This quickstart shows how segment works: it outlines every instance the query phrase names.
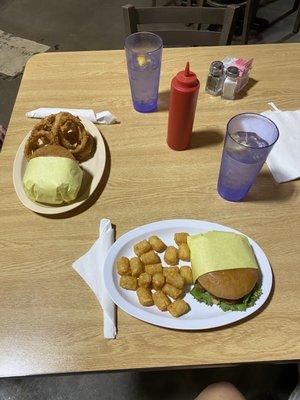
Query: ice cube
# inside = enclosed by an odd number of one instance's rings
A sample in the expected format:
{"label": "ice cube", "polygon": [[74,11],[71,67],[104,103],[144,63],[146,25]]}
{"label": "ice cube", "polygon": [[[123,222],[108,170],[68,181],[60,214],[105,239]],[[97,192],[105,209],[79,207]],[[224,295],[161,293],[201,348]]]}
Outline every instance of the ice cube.
{"label": "ice cube", "polygon": [[263,139],[253,132],[237,131],[239,132],[235,132],[232,136],[234,140],[238,142],[238,143],[248,147],[255,148],[262,148],[268,146],[268,143]]}

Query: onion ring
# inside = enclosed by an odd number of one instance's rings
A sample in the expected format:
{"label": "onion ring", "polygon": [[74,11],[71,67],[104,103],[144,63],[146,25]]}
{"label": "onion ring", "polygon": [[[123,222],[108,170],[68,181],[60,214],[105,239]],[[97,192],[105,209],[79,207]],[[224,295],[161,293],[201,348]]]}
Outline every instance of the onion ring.
{"label": "onion ring", "polygon": [[54,122],[53,129],[54,134],[58,139],[58,143],[69,150],[74,156],[78,161],[82,161],[87,158],[91,153],[93,145],[93,139],[91,135],[87,133],[84,127],[79,118],[67,113],[62,112],[57,114]]}
{"label": "onion ring", "polygon": [[36,150],[40,148],[53,143],[53,136],[52,132],[40,130],[41,131],[32,132],[29,138],[26,143],[24,151],[24,154],[27,160],[30,160],[31,157]]}
{"label": "onion ring", "polygon": [[45,131],[52,132],[52,128],[55,120],[55,115],[53,114],[47,117],[43,118],[39,123],[35,125],[32,131],[32,135],[33,134],[40,131]]}
{"label": "onion ring", "polygon": [[61,113],[51,115],[43,119],[34,127],[25,147],[24,153],[27,160],[29,160],[34,152],[39,148],[48,145],[53,145],[51,144],[59,145],[70,151],[76,159],[80,162],[84,161],[90,157],[93,151],[94,139],[85,129],[79,118],[67,112],[59,112]]}
{"label": "onion ring", "polygon": [[94,144],[94,139],[92,135],[88,133],[87,134],[87,141],[85,146],[78,152],[75,154],[71,149],[71,152],[74,156],[80,162],[82,162],[86,160],[90,157],[93,152]]}

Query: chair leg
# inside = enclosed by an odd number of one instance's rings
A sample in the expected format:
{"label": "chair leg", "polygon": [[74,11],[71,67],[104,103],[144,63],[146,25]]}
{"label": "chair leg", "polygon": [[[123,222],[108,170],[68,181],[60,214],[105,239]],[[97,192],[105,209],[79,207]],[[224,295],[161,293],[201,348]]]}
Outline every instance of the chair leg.
{"label": "chair leg", "polygon": [[299,3],[298,10],[295,22],[293,29],[293,33],[298,33],[300,28],[300,5]]}
{"label": "chair leg", "polygon": [[294,1],[293,10],[292,8],[293,12],[297,11],[297,10],[300,5],[300,0],[296,0]]}
{"label": "chair leg", "polygon": [[[206,5],[206,1],[204,0],[198,0],[198,6],[200,7],[204,7]],[[197,26],[197,30],[201,30],[201,25],[200,22]]]}
{"label": "chair leg", "polygon": [[257,0],[248,0],[246,5],[244,19],[243,26],[242,39],[242,43],[247,45],[249,36],[250,28],[252,20],[254,8],[254,2]]}

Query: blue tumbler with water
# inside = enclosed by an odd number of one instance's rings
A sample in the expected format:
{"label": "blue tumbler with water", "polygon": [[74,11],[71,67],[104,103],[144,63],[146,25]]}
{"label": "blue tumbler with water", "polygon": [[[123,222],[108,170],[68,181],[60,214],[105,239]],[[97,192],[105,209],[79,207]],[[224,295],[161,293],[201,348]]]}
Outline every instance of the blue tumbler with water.
{"label": "blue tumbler with water", "polygon": [[157,108],[159,83],[160,75],[162,50],[163,46],[162,40],[159,36],[149,32],[138,32],[128,36],[125,40],[125,48],[128,71],[130,85],[133,104],[135,110],[143,113],[154,112]]}
{"label": "blue tumbler with water", "polygon": [[244,113],[235,116],[228,122],[223,151],[218,183],[218,193],[225,199],[231,201],[240,201],[244,199],[262,167],[279,136],[279,132],[277,126],[268,118],[259,114],[251,113]]}

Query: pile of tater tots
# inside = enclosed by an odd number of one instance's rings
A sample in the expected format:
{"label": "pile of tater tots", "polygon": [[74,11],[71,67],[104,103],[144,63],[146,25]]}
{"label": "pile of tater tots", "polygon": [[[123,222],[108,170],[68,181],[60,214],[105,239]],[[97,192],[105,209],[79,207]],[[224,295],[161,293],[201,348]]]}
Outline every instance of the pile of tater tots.
{"label": "pile of tater tots", "polygon": [[[126,257],[120,257],[117,261],[117,271],[120,276],[120,286],[125,289],[136,291],[139,303],[144,306],[151,306],[155,305],[160,311],[167,311],[174,317],[179,317],[189,311],[189,305],[182,298],[185,293],[186,286],[193,284],[192,271],[189,265],[178,267],[179,260],[190,262],[190,251],[187,242],[188,233],[184,232],[180,232],[174,234],[174,240],[178,247],[172,246],[168,246],[157,236],[152,236],[134,245],[133,249],[136,256],[130,259]],[[163,259],[167,265],[163,266],[159,253],[164,253]]]}

